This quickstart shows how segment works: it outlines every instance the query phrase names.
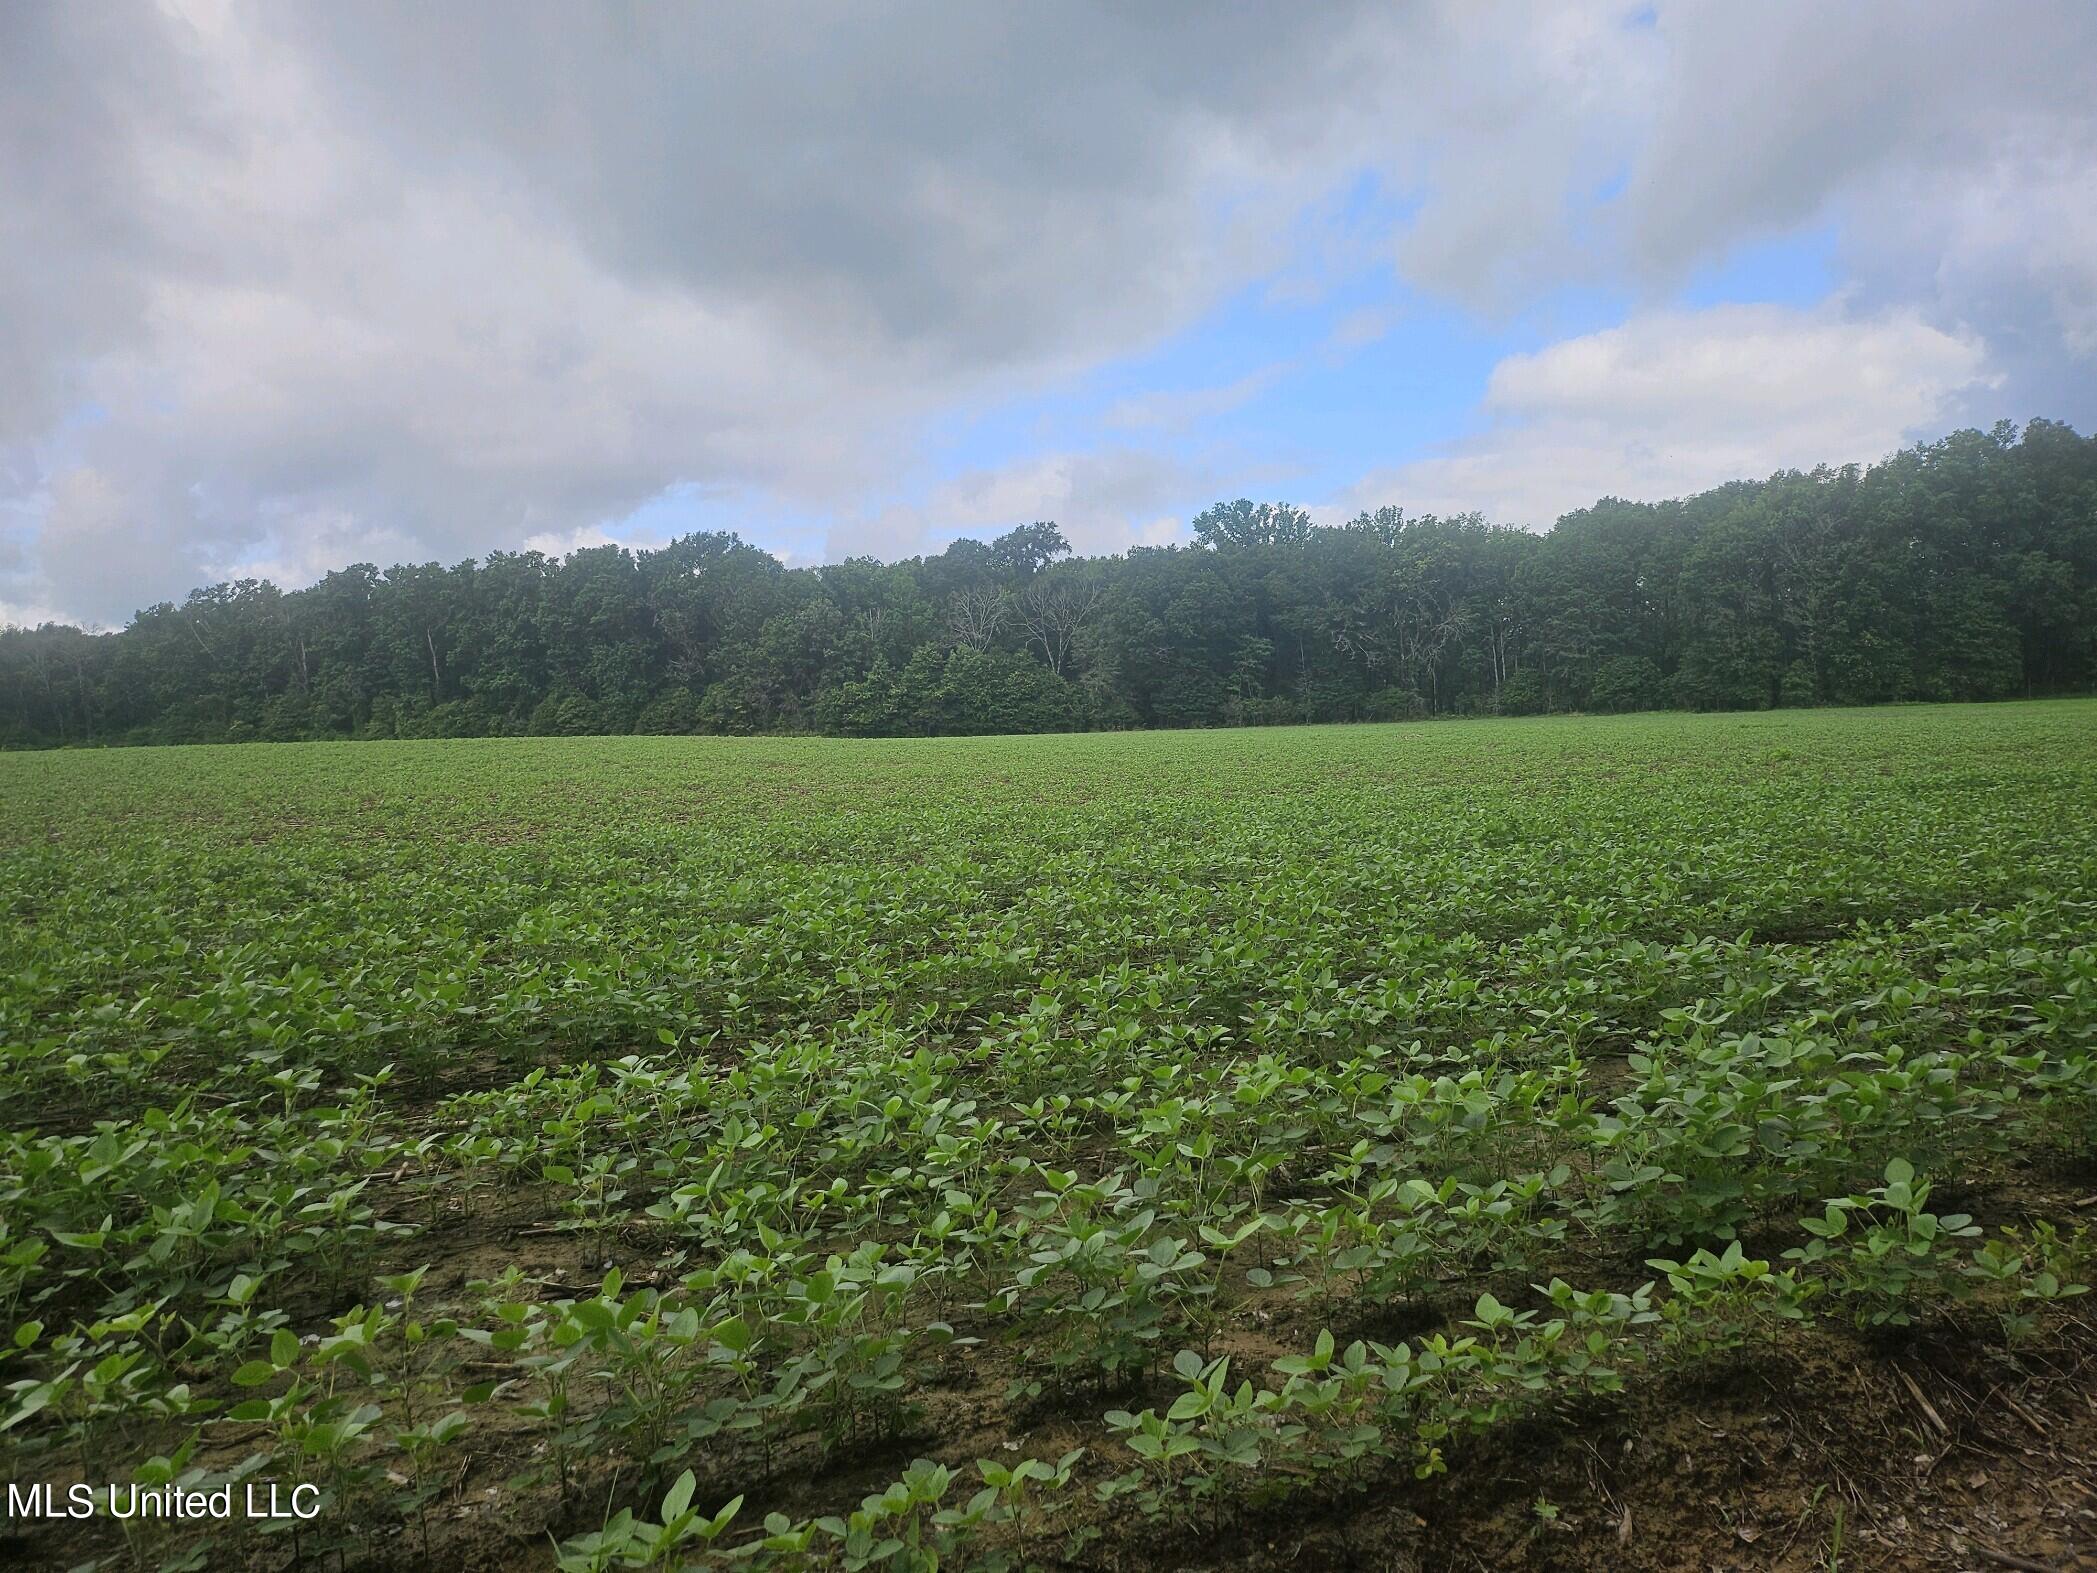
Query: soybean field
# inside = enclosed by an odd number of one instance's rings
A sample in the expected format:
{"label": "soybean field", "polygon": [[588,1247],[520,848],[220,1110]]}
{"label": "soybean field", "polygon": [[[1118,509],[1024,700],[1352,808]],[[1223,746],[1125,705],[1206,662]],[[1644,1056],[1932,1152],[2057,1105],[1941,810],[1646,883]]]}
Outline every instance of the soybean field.
{"label": "soybean field", "polygon": [[0,1561],[32,1568],[1008,1569],[2068,1567],[2097,1548],[2097,701],[983,739],[598,738],[228,746],[0,755],[0,1472],[13,1483],[319,1487],[311,1518],[8,1520]]}

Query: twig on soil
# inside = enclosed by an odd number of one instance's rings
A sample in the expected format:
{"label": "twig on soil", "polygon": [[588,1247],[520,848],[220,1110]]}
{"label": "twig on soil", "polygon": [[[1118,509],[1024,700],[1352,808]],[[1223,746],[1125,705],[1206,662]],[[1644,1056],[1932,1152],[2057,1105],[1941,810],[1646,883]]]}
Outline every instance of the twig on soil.
{"label": "twig on soil", "polygon": [[2005,1406],[2037,1434],[2043,1437],[2048,1436],[2048,1428],[2016,1399],[2004,1394],[2000,1400]]}
{"label": "twig on soil", "polygon": [[1961,1532],[1961,1538],[1965,1539],[1976,1553],[1998,1565],[2019,1570],[2023,1573],[2059,1573],[2052,1565],[2036,1561],[1996,1548],[1968,1532]]}
{"label": "twig on soil", "polygon": [[1949,1427],[1920,1387],[1906,1370],[1896,1366],[1894,1370],[1896,1375],[1919,1406],[1929,1421],[1942,1436],[1949,1438],[1951,1434]]}

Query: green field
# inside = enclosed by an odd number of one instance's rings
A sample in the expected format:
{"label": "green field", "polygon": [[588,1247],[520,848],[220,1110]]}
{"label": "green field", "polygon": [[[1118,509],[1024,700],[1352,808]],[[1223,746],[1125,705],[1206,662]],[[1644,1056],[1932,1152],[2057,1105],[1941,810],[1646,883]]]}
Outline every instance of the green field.
{"label": "green field", "polygon": [[[0,755],[0,933],[0,1471],[14,1481],[303,1480],[326,1493],[312,1523],[12,1525],[0,1553],[32,1566],[666,1566],[1704,1566],[1706,1539],[1760,1567],[1931,1566],[1913,1461],[2008,1399],[2062,1447],[2090,1378],[2091,1161],[2097,1142],[2097,702],[889,742],[622,738],[257,746]],[[1818,1402],[1868,1428],[1741,1477],[1742,1416]],[[1664,1495],[1677,1452],[1718,1482]]]}

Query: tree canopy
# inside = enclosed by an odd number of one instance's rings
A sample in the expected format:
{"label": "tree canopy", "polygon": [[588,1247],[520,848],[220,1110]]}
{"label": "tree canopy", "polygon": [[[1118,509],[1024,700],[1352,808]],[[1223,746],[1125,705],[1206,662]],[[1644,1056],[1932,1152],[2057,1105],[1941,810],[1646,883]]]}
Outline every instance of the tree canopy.
{"label": "tree canopy", "polygon": [[1221,502],[1193,520],[1195,543],[1083,559],[1047,521],[891,565],[864,558],[793,570],[729,533],[695,533],[653,551],[606,545],[557,558],[509,551],[454,565],[352,566],[294,593],[254,579],[216,585],[142,611],[119,633],[56,625],[0,631],[0,743],[5,746],[564,733],[804,731],[880,735],[1222,725],[1565,710],[1712,709],[1996,698],[2097,688],[2097,440],[2046,420],[1956,433],[1871,466],[1784,473],[1657,504],[1605,499],[1540,533],[1386,507],[1328,528],[1286,503]]}

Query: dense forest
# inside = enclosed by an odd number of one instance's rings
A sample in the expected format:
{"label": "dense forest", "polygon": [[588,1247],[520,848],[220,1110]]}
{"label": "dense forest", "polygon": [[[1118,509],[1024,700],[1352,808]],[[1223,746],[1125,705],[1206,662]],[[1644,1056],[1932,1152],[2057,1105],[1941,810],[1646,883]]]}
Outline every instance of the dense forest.
{"label": "dense forest", "polygon": [[1331,528],[1284,504],[1221,503],[1193,520],[1195,543],[1078,560],[1048,522],[890,565],[865,558],[794,570],[730,534],[691,534],[655,551],[604,545],[567,556],[499,552],[480,562],[347,568],[295,593],[253,580],[215,586],[141,612],[121,633],[93,634],[58,625],[0,631],[0,745],[35,745],[477,735],[806,731],[877,735],[1196,726],[1574,710],[1723,709],[2048,695],[2097,688],[2097,439],[2042,421],[1955,434],[1871,466],[1786,473],[1657,504],[1605,499],[1540,533],[1384,508]]}

